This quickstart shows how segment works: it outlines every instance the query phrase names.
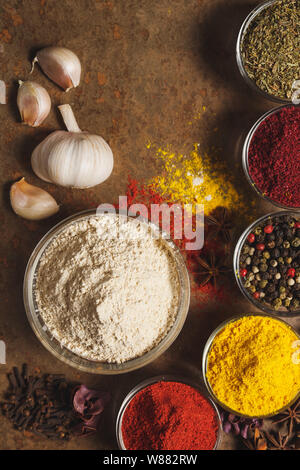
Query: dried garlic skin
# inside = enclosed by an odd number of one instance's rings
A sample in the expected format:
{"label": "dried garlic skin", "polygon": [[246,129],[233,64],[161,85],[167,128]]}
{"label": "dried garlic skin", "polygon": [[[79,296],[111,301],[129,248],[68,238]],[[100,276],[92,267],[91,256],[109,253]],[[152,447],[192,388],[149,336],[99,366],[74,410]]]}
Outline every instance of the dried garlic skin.
{"label": "dried garlic skin", "polygon": [[17,103],[21,118],[24,123],[32,127],[36,127],[40,125],[45,120],[49,113],[51,109],[51,100],[47,90],[36,82],[28,81],[24,82],[20,80],[17,98]]}
{"label": "dried garlic skin", "polygon": [[81,73],[81,64],[79,59],[75,53],[66,48],[53,46],[54,47],[47,47],[39,51],[33,61],[33,67],[35,62],[38,62],[44,73],[53,81],[66,91],[79,85]]}
{"label": "dried garlic skin", "polygon": [[22,179],[11,186],[10,193],[10,199],[12,208],[17,215],[29,220],[39,220],[47,218],[58,212],[59,206],[51,195],[46,191],[40,188],[27,183],[23,177]]}

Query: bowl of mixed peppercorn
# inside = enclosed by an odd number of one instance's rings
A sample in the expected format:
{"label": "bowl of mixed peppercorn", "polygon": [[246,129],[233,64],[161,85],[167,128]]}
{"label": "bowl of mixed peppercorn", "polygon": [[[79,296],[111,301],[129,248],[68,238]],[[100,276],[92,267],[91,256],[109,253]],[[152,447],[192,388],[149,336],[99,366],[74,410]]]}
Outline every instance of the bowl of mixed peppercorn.
{"label": "bowl of mixed peppercorn", "polygon": [[243,294],[257,307],[270,314],[286,316],[295,316],[300,314],[300,212],[282,211],[261,217],[246,229],[240,238],[236,246],[234,256],[234,270],[237,282]]}

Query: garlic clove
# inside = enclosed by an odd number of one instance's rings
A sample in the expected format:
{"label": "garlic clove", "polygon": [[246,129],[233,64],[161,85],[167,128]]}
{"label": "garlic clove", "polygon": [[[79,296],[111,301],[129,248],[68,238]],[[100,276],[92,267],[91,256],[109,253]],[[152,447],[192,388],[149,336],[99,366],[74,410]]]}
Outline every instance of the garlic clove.
{"label": "garlic clove", "polygon": [[29,81],[22,82],[24,81],[19,80],[19,88],[17,98],[17,103],[21,117],[22,121],[30,126],[35,127],[39,126],[46,118],[50,112],[51,106],[51,100],[49,95],[45,88],[35,82]]}
{"label": "garlic clove", "polygon": [[11,186],[10,195],[11,206],[16,214],[26,219],[33,220],[40,220],[49,217],[59,211],[59,207],[54,198],[46,191],[40,188],[27,183],[23,177],[22,179]]}
{"label": "garlic clove", "polygon": [[0,80],[0,104],[6,104],[6,85],[4,81],[2,80]]}
{"label": "garlic clove", "polygon": [[32,63],[32,70],[33,70],[35,62],[38,62],[44,73],[52,80],[66,91],[79,85],[81,73],[81,64],[77,55],[67,48],[61,47],[47,47],[38,51],[38,52]]}

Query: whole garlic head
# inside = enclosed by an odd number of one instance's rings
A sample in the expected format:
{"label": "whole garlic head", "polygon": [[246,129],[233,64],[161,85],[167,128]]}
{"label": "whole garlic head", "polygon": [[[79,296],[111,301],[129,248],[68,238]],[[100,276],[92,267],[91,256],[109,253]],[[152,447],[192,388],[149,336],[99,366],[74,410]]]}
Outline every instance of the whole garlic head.
{"label": "whole garlic head", "polygon": [[33,170],[38,177],[45,181],[67,187],[82,188],[88,188],[99,184],[106,180],[111,174],[113,167],[113,154],[109,146],[102,137],[85,132],[81,132],[77,124],[71,108],[68,104],[59,106],[68,131],[56,131],[51,134],[36,147],[32,155],[31,162]]}

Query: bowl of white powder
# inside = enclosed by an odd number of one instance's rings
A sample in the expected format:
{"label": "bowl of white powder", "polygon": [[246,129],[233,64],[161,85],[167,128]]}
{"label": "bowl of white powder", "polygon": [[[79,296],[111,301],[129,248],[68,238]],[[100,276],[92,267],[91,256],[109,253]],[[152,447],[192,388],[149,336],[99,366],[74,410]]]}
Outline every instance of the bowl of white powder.
{"label": "bowl of white powder", "polygon": [[153,361],[171,345],[183,327],[189,307],[190,295],[189,276],[182,256],[178,248],[153,224],[133,218],[121,213],[96,214],[96,210],[87,210],[64,220],[50,230],[37,245],[28,262],[24,282],[24,303],[28,319],[35,333],[44,346],[59,359],[83,371],[104,374],[114,374],[132,371]]}

